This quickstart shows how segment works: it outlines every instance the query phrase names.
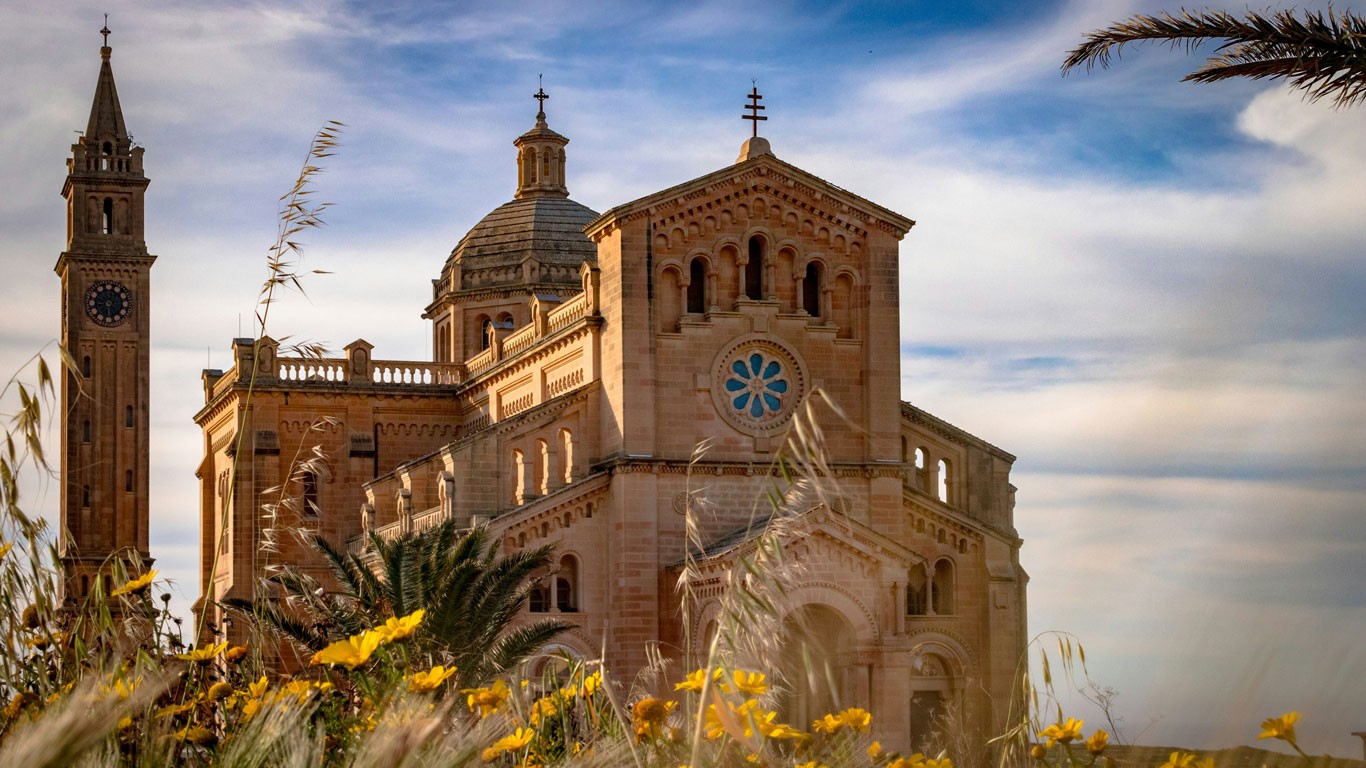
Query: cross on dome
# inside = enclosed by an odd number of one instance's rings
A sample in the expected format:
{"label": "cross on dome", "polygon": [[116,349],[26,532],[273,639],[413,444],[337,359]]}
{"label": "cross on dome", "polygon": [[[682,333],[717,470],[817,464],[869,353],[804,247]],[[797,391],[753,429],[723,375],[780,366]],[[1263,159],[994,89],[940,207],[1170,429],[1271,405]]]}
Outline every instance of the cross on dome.
{"label": "cross on dome", "polygon": [[544,110],[544,101],[551,97],[543,90],[542,75],[538,75],[538,92],[532,96],[538,100],[538,107],[537,120],[541,123],[545,122],[546,118]]}
{"label": "cross on dome", "polygon": [[759,111],[764,110],[764,106],[757,104],[763,97],[757,92],[757,81],[752,81],[752,89],[747,98],[751,101],[744,108],[751,113],[747,115],[742,115],[742,119],[748,120],[752,121],[752,137],[758,137],[758,121],[767,121],[768,117],[759,115]]}

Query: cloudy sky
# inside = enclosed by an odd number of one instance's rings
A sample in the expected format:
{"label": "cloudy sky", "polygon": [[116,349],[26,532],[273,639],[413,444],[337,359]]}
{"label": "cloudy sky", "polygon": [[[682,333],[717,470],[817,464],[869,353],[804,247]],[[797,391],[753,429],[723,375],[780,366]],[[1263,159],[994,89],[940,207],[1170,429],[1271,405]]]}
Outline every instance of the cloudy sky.
{"label": "cloudy sky", "polygon": [[[910,401],[1013,452],[1033,631],[1068,630],[1085,645],[1093,679],[1116,690],[1126,738],[1140,743],[1216,747],[1252,742],[1260,719],[1293,708],[1306,713],[1299,729],[1307,750],[1359,756],[1354,730],[1366,729],[1366,279],[1366,107],[1337,112],[1266,83],[1180,84],[1199,58],[1159,48],[1129,50],[1114,70],[1060,77],[1057,64],[1087,29],[1162,5],[1114,0],[1064,2],[736,3],[543,2],[495,12],[462,3],[313,1],[294,5],[116,1],[49,4],[3,0],[0,4],[0,307],[0,369],[9,372],[57,337],[59,285],[51,270],[64,241],[64,158],[85,123],[96,79],[101,13],[109,11],[116,77],[128,127],[148,152],[147,242],[157,261],[153,359],[153,552],[188,606],[195,583],[199,370],[229,367],[229,339],[249,332],[278,196],[289,188],[312,133],[329,118],[348,122],[343,148],[320,181],[321,198],[336,203],[327,228],[309,240],[308,267],[332,271],[277,307],[271,333],[340,346],[364,336],[385,359],[429,359],[428,330],[419,316],[441,264],[462,233],[514,191],[513,138],[532,125],[536,76],[544,72],[551,126],[568,137],[572,196],[598,211],[730,164],[749,128],[737,118],[751,79],[757,79],[771,118],[763,127],[778,156],[919,221],[902,248],[903,395]],[[28,503],[55,515],[56,487],[34,482]]]}

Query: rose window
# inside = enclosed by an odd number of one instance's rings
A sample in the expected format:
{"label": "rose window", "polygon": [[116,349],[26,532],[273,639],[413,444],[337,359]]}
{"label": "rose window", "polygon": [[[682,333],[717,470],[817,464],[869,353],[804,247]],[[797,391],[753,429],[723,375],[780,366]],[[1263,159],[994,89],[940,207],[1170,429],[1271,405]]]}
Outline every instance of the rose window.
{"label": "rose window", "polygon": [[789,392],[790,384],[781,361],[757,351],[732,361],[724,386],[732,406],[738,412],[756,420],[775,415],[783,409],[785,395]]}

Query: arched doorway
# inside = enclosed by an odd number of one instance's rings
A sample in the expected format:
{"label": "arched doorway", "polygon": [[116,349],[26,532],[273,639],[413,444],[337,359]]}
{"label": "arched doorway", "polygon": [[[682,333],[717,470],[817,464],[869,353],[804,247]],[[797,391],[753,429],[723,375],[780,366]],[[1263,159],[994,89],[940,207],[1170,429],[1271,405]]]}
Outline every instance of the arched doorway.
{"label": "arched doorway", "polygon": [[923,653],[911,670],[909,732],[911,749],[931,754],[944,743],[943,731],[946,725],[946,717],[955,700],[953,667],[947,659],[934,653]]}
{"label": "arched doorway", "polygon": [[851,653],[854,643],[854,631],[848,620],[834,608],[821,604],[808,604],[792,612],[784,621],[781,663],[783,681],[787,691],[779,704],[782,721],[803,727],[824,715],[849,706]]}

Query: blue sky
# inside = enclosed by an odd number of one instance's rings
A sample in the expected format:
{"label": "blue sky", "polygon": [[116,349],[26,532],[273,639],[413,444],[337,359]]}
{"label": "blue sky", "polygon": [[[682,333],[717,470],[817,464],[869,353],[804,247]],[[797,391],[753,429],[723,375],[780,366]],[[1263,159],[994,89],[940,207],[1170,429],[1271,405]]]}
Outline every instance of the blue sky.
{"label": "blue sky", "polygon": [[[1350,731],[1366,729],[1366,621],[1366,308],[1366,192],[1366,107],[1336,112],[1266,83],[1180,84],[1201,58],[1159,48],[1130,48],[1113,70],[1059,77],[1060,59],[1091,28],[1163,5],[1141,2],[738,4],[542,3],[492,10],[459,3],[350,3],[321,0],[293,5],[168,2],[0,6],[0,169],[0,260],[6,276],[0,369],[11,370],[58,333],[56,263],[64,232],[61,184],[73,134],[84,126],[98,68],[100,14],[110,11],[115,72],[128,125],[148,153],[148,245],[155,254],[153,550],[187,602],[195,591],[198,370],[228,365],[228,340],[249,327],[278,195],[289,187],[311,134],[328,118],[348,122],[342,149],[320,180],[322,198],[338,204],[309,245],[307,266],[333,271],[278,307],[272,331],[339,347],[363,335],[384,359],[428,357],[422,310],[439,267],[461,234],[514,191],[512,139],[531,125],[536,75],[544,73],[551,124],[569,138],[571,194],[597,211],[728,165],[749,128],[738,119],[752,78],[758,80],[771,119],[762,127],[779,157],[919,221],[902,246],[903,395],[910,401],[1019,455],[1014,474],[1034,631],[1069,630],[1085,643],[1094,679],[1117,689],[1127,737],[1141,743],[1215,747],[1251,742],[1260,719],[1292,708],[1306,712],[1299,729],[1309,751],[1360,755]],[[34,506],[55,511],[55,488],[35,484]]]}

